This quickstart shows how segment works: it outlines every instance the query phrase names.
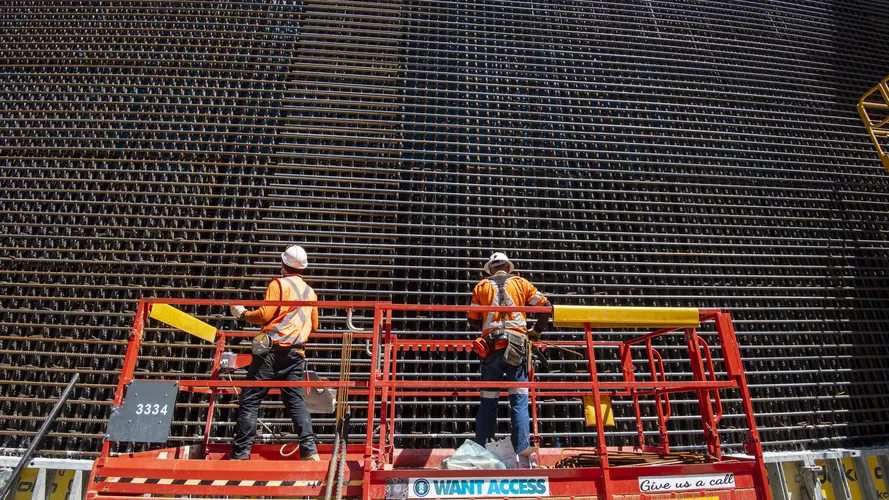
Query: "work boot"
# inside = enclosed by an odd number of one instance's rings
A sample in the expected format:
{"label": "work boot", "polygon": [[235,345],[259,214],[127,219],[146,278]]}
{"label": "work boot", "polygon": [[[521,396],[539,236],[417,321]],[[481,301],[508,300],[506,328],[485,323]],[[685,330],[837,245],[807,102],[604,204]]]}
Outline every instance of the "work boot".
{"label": "work boot", "polygon": [[321,461],[320,457],[318,453],[314,453],[305,457],[302,457],[301,460],[312,461]]}

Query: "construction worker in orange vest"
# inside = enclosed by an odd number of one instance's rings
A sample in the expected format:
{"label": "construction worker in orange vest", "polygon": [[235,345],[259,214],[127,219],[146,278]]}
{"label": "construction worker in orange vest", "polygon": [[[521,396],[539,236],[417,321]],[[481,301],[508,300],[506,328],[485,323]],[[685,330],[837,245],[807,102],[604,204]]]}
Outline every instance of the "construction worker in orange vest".
{"label": "construction worker in orange vest", "polygon": [[[247,380],[273,380],[306,381],[306,362],[304,346],[310,334],[318,329],[318,308],[313,306],[288,307],[284,306],[263,306],[250,312],[244,306],[234,305],[230,308],[233,316],[255,325],[263,325],[261,333],[253,339],[253,357],[247,375]],[[317,301],[317,296],[313,289],[304,281],[301,273],[308,265],[306,252],[301,246],[289,246],[281,255],[282,263],[282,277],[276,278],[268,285],[265,295],[266,301]],[[268,387],[247,387],[241,392],[231,458],[237,460],[248,460],[255,436],[259,409],[269,391]],[[299,437],[300,455],[302,459],[316,461],[320,460],[316,446],[316,441],[308,408],[304,399],[305,387],[282,387],[281,392],[283,401],[290,411],[293,422]]]}
{"label": "construction worker in orange vest", "polygon": [[[481,330],[482,334],[473,344],[473,350],[482,358],[481,381],[528,382],[527,362],[529,353],[528,339],[537,341],[547,326],[551,313],[538,314],[534,328],[528,330],[525,313],[519,312],[500,313],[496,312],[484,313],[469,311],[468,321],[471,328]],[[471,306],[546,306],[551,304],[536,287],[526,279],[512,274],[515,267],[504,253],[497,252],[490,256],[484,267],[488,277],[480,281],[473,290]],[[517,454],[530,446],[530,428],[527,388],[508,388],[511,413],[511,441]],[[476,442],[483,446],[495,437],[497,412],[500,390],[495,388],[483,388],[481,392],[480,406],[476,418]]]}

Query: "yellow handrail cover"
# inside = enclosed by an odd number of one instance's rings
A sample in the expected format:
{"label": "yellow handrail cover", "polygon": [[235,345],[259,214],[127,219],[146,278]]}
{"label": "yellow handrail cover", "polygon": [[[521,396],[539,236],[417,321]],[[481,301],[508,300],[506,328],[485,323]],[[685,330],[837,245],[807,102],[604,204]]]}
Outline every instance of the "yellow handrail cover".
{"label": "yellow handrail cover", "polygon": [[698,327],[700,323],[699,318],[699,310],[695,308],[630,307],[597,306],[559,305],[554,305],[553,322],[555,326],[564,327],[583,327],[588,322],[592,328],[654,328],[677,327]]}
{"label": "yellow handrail cover", "polygon": [[214,342],[217,333],[217,329],[211,325],[196,318],[167,304],[152,304],[149,316],[168,325],[191,334],[209,342]]}

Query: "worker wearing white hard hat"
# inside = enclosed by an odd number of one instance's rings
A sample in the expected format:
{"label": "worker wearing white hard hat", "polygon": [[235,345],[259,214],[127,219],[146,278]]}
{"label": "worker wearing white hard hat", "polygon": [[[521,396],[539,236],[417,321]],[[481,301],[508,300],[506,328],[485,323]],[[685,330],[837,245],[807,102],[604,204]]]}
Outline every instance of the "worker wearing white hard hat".
{"label": "worker wearing white hard hat", "polygon": [[282,266],[285,268],[289,268],[293,270],[305,270],[308,266],[308,260],[306,252],[301,246],[295,245],[289,247],[281,254],[282,262]]}
{"label": "worker wearing white hard hat", "polygon": [[[538,340],[548,323],[551,313],[540,313],[533,329],[528,329],[525,312],[477,312],[469,311],[468,316],[469,327],[481,331],[481,335],[473,344],[473,350],[482,358],[481,381],[525,382],[529,381],[530,340]],[[515,267],[504,252],[495,252],[482,267],[488,276],[474,287],[471,306],[530,306],[541,307],[550,305],[548,299],[529,281],[512,273]],[[511,413],[511,440],[516,453],[521,452],[530,445],[530,425],[527,388],[508,388]],[[483,446],[496,436],[496,418],[500,389],[494,388],[483,388],[478,412],[476,418],[476,442]]]}
{"label": "worker wearing white hard hat", "polygon": [[492,275],[496,274],[495,270],[499,271],[501,270],[509,275],[513,272],[514,268],[513,264],[504,253],[496,252],[490,256],[489,260],[485,264],[483,268],[488,275]]}
{"label": "worker wearing white hard hat", "polygon": [[[253,339],[253,358],[247,374],[248,380],[271,380],[304,381],[306,376],[305,344],[311,333],[318,329],[318,308],[314,306],[264,306],[251,311],[242,306],[234,305],[230,308],[233,316],[255,325],[263,325],[261,333]],[[308,266],[307,254],[302,247],[294,245],[287,248],[281,255],[281,277],[273,279],[267,288],[264,301],[281,301],[310,302],[318,300],[315,292],[303,279],[302,273]],[[247,387],[241,392],[231,459],[248,459],[255,435],[259,408],[269,391],[268,387]],[[281,388],[282,398],[289,409],[299,437],[301,458],[309,460],[320,460],[318,453],[309,410],[304,399],[306,389],[294,387]]]}

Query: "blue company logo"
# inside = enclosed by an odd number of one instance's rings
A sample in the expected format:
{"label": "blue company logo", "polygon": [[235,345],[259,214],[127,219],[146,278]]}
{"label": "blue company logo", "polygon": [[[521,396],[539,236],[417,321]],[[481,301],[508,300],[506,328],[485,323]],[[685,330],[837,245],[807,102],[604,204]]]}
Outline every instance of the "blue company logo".
{"label": "blue company logo", "polygon": [[430,487],[429,482],[425,479],[420,478],[416,480],[413,485],[414,493],[417,497],[424,497],[428,495],[430,491]]}

